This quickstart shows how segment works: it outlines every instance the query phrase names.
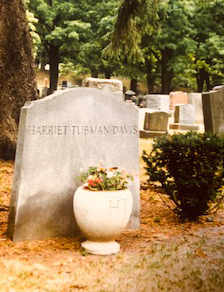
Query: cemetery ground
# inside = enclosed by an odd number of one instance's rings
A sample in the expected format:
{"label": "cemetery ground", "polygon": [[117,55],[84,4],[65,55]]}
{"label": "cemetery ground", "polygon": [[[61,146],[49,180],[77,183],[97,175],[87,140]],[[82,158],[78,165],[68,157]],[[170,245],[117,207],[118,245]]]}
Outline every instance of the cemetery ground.
{"label": "cemetery ground", "polygon": [[[222,208],[215,214],[201,219],[197,222],[180,222],[174,213],[164,205],[159,195],[170,205],[166,196],[157,193],[151,189],[145,189],[147,178],[144,174],[144,165],[141,159],[140,164],[142,189],[141,190],[141,230],[126,231],[118,238],[121,248],[121,252],[115,255],[103,256],[88,255],[80,249],[82,238],[57,238],[13,243],[4,234],[7,227],[8,211],[13,171],[13,162],[0,161],[0,270],[0,291],[114,291],[131,291],[135,292],[146,291],[202,291],[215,291],[220,292],[224,291],[224,209]],[[140,140],[140,157],[143,149],[149,149],[152,140]]]}

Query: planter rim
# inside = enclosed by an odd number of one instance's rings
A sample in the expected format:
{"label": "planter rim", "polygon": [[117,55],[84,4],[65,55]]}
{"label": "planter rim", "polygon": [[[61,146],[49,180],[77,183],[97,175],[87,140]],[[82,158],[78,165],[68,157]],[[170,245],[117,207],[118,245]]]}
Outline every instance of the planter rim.
{"label": "planter rim", "polygon": [[87,189],[82,186],[81,186],[76,190],[81,189],[85,191],[93,194],[96,193],[110,193],[110,194],[114,192],[118,193],[119,192],[131,192],[129,188],[128,188],[121,190],[95,190],[97,191]]}

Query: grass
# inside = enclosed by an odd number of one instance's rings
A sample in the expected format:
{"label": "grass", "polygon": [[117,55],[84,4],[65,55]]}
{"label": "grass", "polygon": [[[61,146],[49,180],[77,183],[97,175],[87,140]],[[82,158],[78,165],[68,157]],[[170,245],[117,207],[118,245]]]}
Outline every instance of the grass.
{"label": "grass", "polygon": [[146,244],[140,253],[121,253],[116,255],[108,256],[76,255],[71,254],[61,260],[52,258],[53,269],[45,265],[36,263],[28,264],[26,262],[15,259],[5,260],[0,260],[1,270],[0,283],[2,291],[102,291],[112,292],[117,291],[178,291],[193,291],[210,292],[215,291],[219,292],[224,291],[224,266],[223,239],[216,239],[216,241],[211,243],[207,238],[203,244],[198,239],[194,242],[183,241],[177,245],[176,243],[154,243]]}
{"label": "grass", "polygon": [[[54,292],[85,291],[108,292],[155,292],[159,291],[184,292],[224,292],[224,213],[223,208],[211,223],[203,221],[196,223],[179,223],[174,214],[162,204],[157,194],[150,190],[141,190],[141,197],[142,207],[141,216],[142,230],[124,232],[118,239],[121,245],[121,252],[115,255],[105,256],[98,256],[90,255],[80,249],[81,240],[76,238],[60,238],[18,243],[14,243],[5,237],[4,232],[7,220],[7,212],[0,212],[0,270],[0,291],[7,292],[12,291],[47,291]],[[0,176],[1,180],[0,193],[5,205],[7,205],[12,179],[12,164],[0,161]],[[140,140],[140,155],[143,149],[149,151],[153,140]],[[145,182],[144,163],[140,158],[141,180]]]}

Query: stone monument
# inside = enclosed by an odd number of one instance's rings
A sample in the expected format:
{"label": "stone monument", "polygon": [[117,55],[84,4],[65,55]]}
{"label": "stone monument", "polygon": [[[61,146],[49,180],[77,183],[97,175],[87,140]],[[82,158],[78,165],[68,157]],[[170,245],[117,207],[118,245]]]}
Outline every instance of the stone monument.
{"label": "stone monument", "polygon": [[169,102],[169,106],[170,110],[174,110],[175,106],[175,105],[180,104],[188,104],[189,100],[188,101],[188,96],[187,92],[177,91],[175,92],[170,92],[169,97],[170,97]]}
{"label": "stone monument", "polygon": [[199,130],[199,126],[195,125],[195,110],[193,105],[191,104],[178,104],[180,105],[176,105],[174,111],[174,124],[170,124],[170,129],[175,130]]}
{"label": "stone monument", "polygon": [[[43,99],[36,101],[27,102],[21,111],[15,167],[7,233],[13,241],[18,241],[56,237],[66,237],[75,236],[79,233],[73,213],[73,196],[80,183],[78,179],[82,169],[87,170],[89,166],[96,166],[99,160],[104,160],[105,167],[122,166],[129,172],[133,170],[139,174],[139,155],[138,142],[139,138],[138,121],[138,109],[135,105],[123,102],[114,97],[111,93],[92,88],[80,88],[68,89],[57,92]],[[139,181],[138,176],[130,188],[132,192],[134,201],[132,213],[128,228],[139,228],[140,224],[139,214],[140,210]]]}
{"label": "stone monument", "polygon": [[195,123],[198,124],[203,124],[204,122],[203,112],[202,107],[202,93],[190,93],[188,94],[189,100],[189,104],[192,104],[194,106],[195,112]]}
{"label": "stone monument", "polygon": [[147,105],[146,107],[148,108],[162,111],[167,112],[169,111],[169,95],[155,94],[148,94],[147,96],[146,94],[147,101]]}
{"label": "stone monument", "polygon": [[84,87],[88,87],[95,88],[110,92],[117,96],[119,99],[124,100],[123,89],[123,85],[122,81],[114,79],[104,79],[88,77],[89,78],[84,79],[82,83],[83,88]]}
{"label": "stone monument", "polygon": [[140,130],[140,138],[152,138],[164,135],[166,134],[168,129],[168,125],[169,113],[160,111],[157,111],[153,112],[146,112],[145,115],[144,127],[143,130]]}
{"label": "stone monument", "polygon": [[215,86],[212,91],[202,93],[202,99],[203,109],[204,119],[205,131],[224,136],[224,86]]}

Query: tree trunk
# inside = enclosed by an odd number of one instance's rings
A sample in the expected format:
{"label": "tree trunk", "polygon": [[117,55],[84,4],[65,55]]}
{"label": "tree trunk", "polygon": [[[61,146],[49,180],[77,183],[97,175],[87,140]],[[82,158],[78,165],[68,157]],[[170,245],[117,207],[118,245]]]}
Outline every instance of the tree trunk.
{"label": "tree trunk", "polygon": [[206,90],[209,91],[212,89],[212,86],[210,82],[210,76],[208,72],[206,72],[205,83],[206,81]]}
{"label": "tree trunk", "polygon": [[173,69],[171,68],[169,68],[169,61],[172,59],[173,55],[173,50],[169,49],[165,49],[161,51],[162,55],[162,61],[161,66],[162,74],[161,79],[162,87],[161,91],[165,94],[169,94],[171,90],[171,86],[173,75]]}
{"label": "tree trunk", "polygon": [[97,69],[93,68],[92,70],[91,68],[91,77],[96,78],[98,78],[98,74],[99,74]]}
{"label": "tree trunk", "polygon": [[49,54],[50,72],[50,85],[49,94],[53,93],[56,89],[57,91],[57,87],[59,72],[59,64],[60,58],[59,51],[60,47],[53,44],[50,44],[49,49]]}
{"label": "tree trunk", "polygon": [[146,64],[147,74],[147,78],[146,76],[147,81],[148,93],[153,93],[154,91],[155,77],[152,73],[152,69],[153,69],[152,65],[149,59],[146,59]]}
{"label": "tree trunk", "polygon": [[210,76],[208,72],[203,68],[199,69],[198,69],[196,74],[197,84],[197,91],[199,92],[203,92],[204,87],[204,83],[206,83],[206,90],[208,91],[212,89],[212,87],[210,81]]}
{"label": "tree trunk", "polygon": [[1,106],[0,117],[0,159],[6,159],[4,160],[14,159],[15,154],[18,128],[20,110],[26,101],[37,99],[37,94],[35,78],[34,64],[32,56],[32,42],[27,24],[25,11],[22,0],[2,0],[0,7],[0,42],[1,46],[0,53],[0,102]]}
{"label": "tree trunk", "polygon": [[111,70],[108,69],[104,69],[104,74],[106,79],[110,79],[112,74]]}
{"label": "tree trunk", "polygon": [[198,71],[200,72],[196,74],[197,84],[197,92],[201,93],[202,92],[203,92],[204,79],[202,77],[200,73],[201,70]]}
{"label": "tree trunk", "polygon": [[132,77],[130,85],[130,89],[134,92],[137,93],[137,83],[138,83],[137,79],[133,78]]}
{"label": "tree trunk", "polygon": [[44,50],[41,55],[41,61],[40,59],[41,69],[40,67],[41,71],[45,71],[46,61],[46,55]]}

